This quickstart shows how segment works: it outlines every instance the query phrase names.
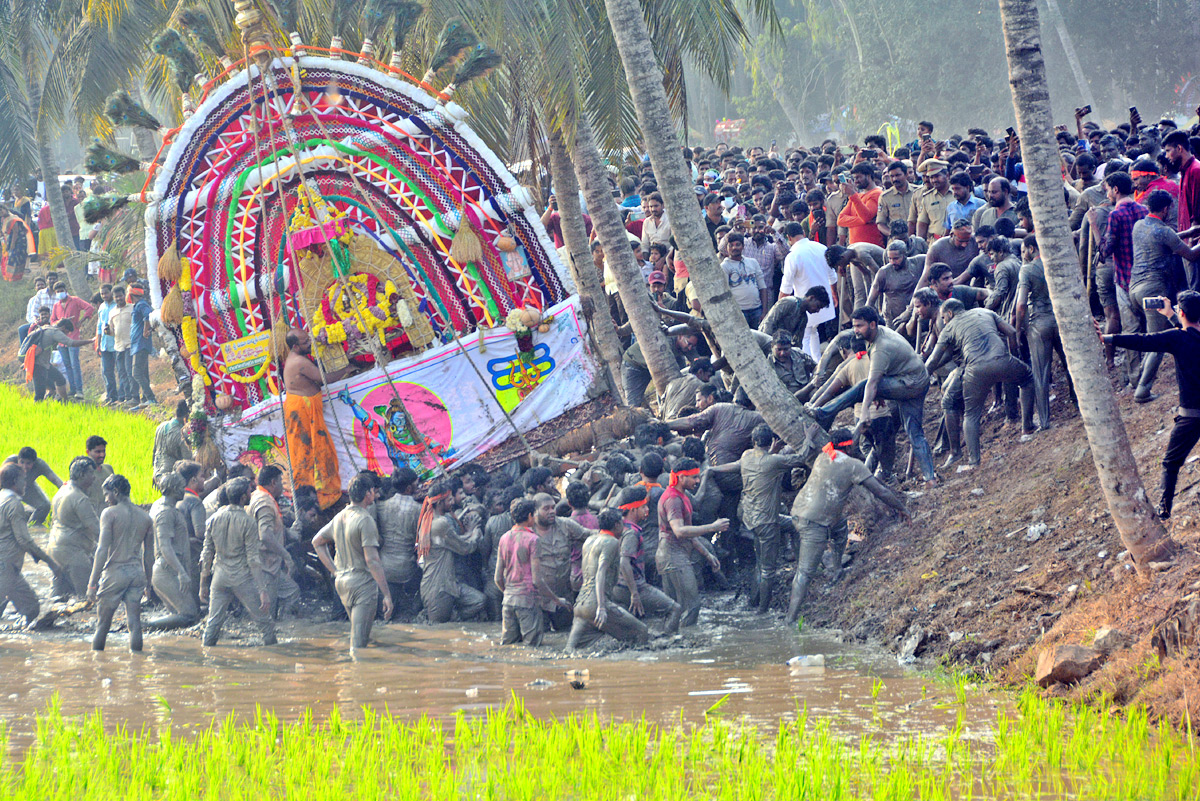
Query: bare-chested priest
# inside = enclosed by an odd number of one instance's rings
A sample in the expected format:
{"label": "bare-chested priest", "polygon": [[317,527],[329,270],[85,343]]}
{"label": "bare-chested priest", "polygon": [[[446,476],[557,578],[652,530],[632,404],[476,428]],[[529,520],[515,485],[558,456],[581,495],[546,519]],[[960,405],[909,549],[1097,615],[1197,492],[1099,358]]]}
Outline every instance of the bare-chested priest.
{"label": "bare-chested priest", "polygon": [[[322,390],[326,380],[312,355],[312,341],[307,331],[293,328],[285,336],[289,352],[283,370],[286,393],[283,404],[288,451],[293,472],[293,485],[311,485],[317,490],[319,506],[323,509],[333,506],[342,495],[337,456],[324,420]],[[330,381],[342,378],[342,370],[326,375]]]}

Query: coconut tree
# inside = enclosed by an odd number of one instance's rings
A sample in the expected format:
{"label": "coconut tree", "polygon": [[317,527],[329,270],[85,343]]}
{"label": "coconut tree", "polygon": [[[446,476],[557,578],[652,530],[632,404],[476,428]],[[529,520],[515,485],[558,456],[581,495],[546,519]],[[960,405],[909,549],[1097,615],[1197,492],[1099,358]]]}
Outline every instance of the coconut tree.
{"label": "coconut tree", "polygon": [[747,327],[745,319],[732,298],[724,272],[719,265],[708,234],[696,209],[690,174],[683,159],[663,87],[663,75],[639,0],[604,0],[608,16],[652,162],[671,222],[673,234],[713,331],[725,355],[754,404],[774,431],[795,447],[805,440],[799,401],[785,391]]}
{"label": "coconut tree", "polygon": [[552,182],[555,187],[563,237],[568,253],[568,265],[577,289],[585,305],[585,313],[602,360],[605,365],[609,383],[615,399],[619,400],[625,396],[620,373],[621,353],[620,342],[607,309],[601,277],[594,268],[579,200],[579,186],[569,154],[560,132],[551,130],[549,146]]}
{"label": "coconut tree", "polygon": [[[69,117],[78,120],[82,132],[108,133],[101,116],[105,96],[130,79],[139,68],[138,47],[167,13],[163,5],[155,0],[94,0],[88,3],[63,3],[59,0],[0,0],[0,39],[5,45],[0,55],[0,161],[0,177],[7,185],[26,180],[33,171],[41,170],[52,218],[62,249],[75,250],[65,203],[57,187],[58,166],[53,147]],[[90,296],[83,267],[78,260],[69,260],[66,267],[73,293]]]}
{"label": "coconut tree", "polygon": [[1105,497],[1119,532],[1140,573],[1145,575],[1151,563],[1166,560],[1174,547],[1148,501],[1115,396],[1102,366],[1101,352],[1080,276],[1062,197],[1062,181],[1044,62],[1036,0],[999,0],[1009,69],[1010,83],[1033,217],[1049,290],[1079,404],[1080,413]]}
{"label": "coconut tree", "polygon": [[[632,254],[624,226],[612,198],[605,154],[619,158],[623,152],[639,147],[641,134],[616,45],[600,0],[493,0],[481,3],[464,0],[434,0],[434,11],[448,4],[453,12],[470,19],[482,39],[495,43],[505,56],[504,71],[523,76],[522,86],[513,85],[504,95],[531,104],[538,125],[520,130],[557,131],[570,154],[599,241],[604,248],[607,265],[616,277],[621,299],[657,390],[663,391],[678,369],[648,297],[643,276]],[[650,0],[646,8],[657,43],[666,55],[665,93],[670,92],[666,115],[668,122],[685,120],[682,58],[688,55],[724,88],[739,46],[746,40],[746,30],[732,4],[724,0],[682,5],[672,0]],[[688,214],[696,214],[694,197]],[[560,213],[564,198],[559,191]],[[493,96],[490,103],[504,102]]]}

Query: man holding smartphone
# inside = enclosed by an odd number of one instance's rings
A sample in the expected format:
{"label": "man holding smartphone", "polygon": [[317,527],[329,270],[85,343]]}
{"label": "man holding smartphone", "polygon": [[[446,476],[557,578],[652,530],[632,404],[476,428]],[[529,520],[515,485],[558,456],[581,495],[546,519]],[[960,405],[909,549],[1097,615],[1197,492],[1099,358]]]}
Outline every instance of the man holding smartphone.
{"label": "man holding smartphone", "polygon": [[[1176,374],[1179,396],[1179,403],[1162,465],[1161,495],[1157,513],[1164,520],[1170,518],[1178,475],[1190,452],[1200,440],[1200,293],[1188,290],[1180,293],[1177,299],[1180,327],[1144,334],[1101,334],[1102,341],[1119,347],[1149,353],[1161,359],[1162,353],[1171,353],[1176,361]],[[1170,320],[1176,313],[1167,297],[1150,299],[1159,317]]]}

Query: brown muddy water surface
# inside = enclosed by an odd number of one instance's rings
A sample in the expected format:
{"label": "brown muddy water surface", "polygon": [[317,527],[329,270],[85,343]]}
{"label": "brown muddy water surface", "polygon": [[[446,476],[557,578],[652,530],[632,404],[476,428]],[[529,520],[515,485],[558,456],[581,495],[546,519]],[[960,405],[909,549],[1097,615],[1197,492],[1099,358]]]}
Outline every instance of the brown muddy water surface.
{"label": "brown muddy water surface", "polygon": [[[231,638],[208,650],[191,633],[147,635],[143,654],[130,655],[124,632],[111,634],[107,652],[93,653],[84,632],[0,634],[0,713],[10,733],[10,750],[29,744],[37,713],[45,710],[56,693],[66,716],[102,710],[107,726],[123,724],[135,729],[170,722],[177,731],[204,727],[231,714],[248,720],[258,705],[289,722],[310,708],[320,720],[334,707],[354,718],[365,705],[413,719],[424,714],[447,721],[461,710],[469,714],[504,706],[515,693],[531,713],[546,718],[593,711],[603,718],[689,724],[700,722],[715,703],[725,717],[769,725],[806,708],[811,716],[831,719],[835,731],[849,735],[876,733],[883,737],[945,731],[963,712],[970,735],[989,737],[999,705],[1012,706],[1008,696],[972,692],[963,708],[949,683],[899,667],[892,656],[841,643],[836,633],[798,633],[772,618],[731,611],[729,598],[717,597],[703,614],[700,627],[673,641],[658,641],[648,650],[618,650],[605,655],[576,658],[552,651],[563,635],[548,636],[549,650],[497,646],[498,624],[474,624],[431,627],[394,624],[375,626],[373,645],[352,661],[347,653],[346,622],[291,621],[280,625],[280,644],[267,648]],[[789,667],[787,660],[800,654],[824,654],[826,667]],[[586,687],[572,689],[567,671],[588,670]]]}

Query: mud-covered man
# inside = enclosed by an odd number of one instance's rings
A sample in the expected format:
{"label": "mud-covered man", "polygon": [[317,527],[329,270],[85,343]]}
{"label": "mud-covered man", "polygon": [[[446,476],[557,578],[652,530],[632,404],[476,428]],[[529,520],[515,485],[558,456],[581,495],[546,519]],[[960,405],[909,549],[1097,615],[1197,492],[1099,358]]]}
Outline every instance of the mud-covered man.
{"label": "mud-covered man", "polygon": [[843,510],[853,488],[860,485],[881,501],[894,509],[907,521],[908,515],[903,497],[874,477],[859,456],[850,431],[841,427],[830,432],[831,440],[816,459],[809,478],[793,503],[792,514],[801,536],[800,553],[790,595],[787,619],[789,624],[796,621],[812,577],[828,543],[832,545],[833,565],[840,572],[841,559],[848,537],[848,529]]}
{"label": "mud-covered man", "polygon": [[[211,600],[203,640],[204,646],[216,646],[234,598],[241,602],[247,613],[260,628],[265,646],[277,643],[274,620],[269,613],[270,598],[261,562],[261,545],[254,522],[245,509],[251,490],[251,480],[243,477],[228,482],[223,489],[227,503],[215,512],[208,523],[201,560],[201,600]],[[206,588],[205,581],[210,575],[212,583]]]}
{"label": "mud-covered man", "polygon": [[682,606],[646,580],[644,526],[651,518],[650,493],[647,487],[639,484],[625,488],[618,497],[618,509],[623,515],[623,530],[620,536],[620,565],[617,583],[611,592],[611,600],[628,609],[637,618],[666,616],[664,633],[670,635],[677,633],[682,615]]}
{"label": "mud-covered man", "polygon": [[154,630],[166,630],[190,626],[199,619],[199,610],[192,585],[191,571],[188,565],[192,551],[187,520],[178,507],[185,495],[186,482],[180,472],[173,471],[162,474],[157,483],[162,496],[151,506],[150,514],[153,524],[156,556],[153,567],[152,586],[168,610],[168,614],[147,623],[147,628]]}
{"label": "mud-covered man", "polygon": [[25,618],[27,624],[31,624],[37,619],[40,609],[38,598],[21,573],[25,555],[29,554],[36,561],[45,562],[56,576],[61,571],[53,559],[34,542],[28,531],[28,515],[20,498],[25,491],[26,471],[18,464],[9,462],[0,467],[0,614],[10,601],[19,615]]}
{"label": "mud-covered man", "polygon": [[[351,631],[351,650],[366,647],[379,606],[379,598],[382,593],[384,619],[390,619],[393,609],[393,602],[379,554],[380,541],[376,521],[368,508],[375,502],[375,486],[369,475],[358,474],[351,482],[349,488],[350,504],[338,513],[330,525],[323,529],[313,538],[312,543],[322,563],[335,578],[335,587],[349,618]],[[336,553],[331,556],[329,548],[332,543]]]}
{"label": "mud-covered man", "polygon": [[533,500],[523,498],[514,502],[511,508],[513,526],[499,540],[493,580],[502,593],[501,617],[502,625],[501,643],[506,645],[521,642],[534,647],[541,646],[545,628],[545,619],[542,606],[548,602],[570,610],[570,602],[552,592],[546,581],[537,551],[538,534],[535,529],[536,504]]}
{"label": "mud-covered man", "polygon": [[607,508],[599,514],[600,530],[591,534],[583,544],[583,583],[574,607],[574,617],[567,645],[568,652],[592,645],[602,634],[607,634],[624,643],[643,644],[649,640],[649,631],[645,624],[610,599],[609,595],[617,579],[620,563],[620,538],[623,531],[622,515],[617,509]]}
{"label": "mud-covered man", "polygon": [[700,482],[698,461],[686,457],[679,460],[671,473],[668,487],[660,497],[657,510],[659,522],[659,543],[656,555],[656,565],[664,586],[682,607],[681,625],[685,627],[695,625],[699,617],[700,603],[699,589],[691,558],[693,550],[707,561],[714,571],[720,571],[720,561],[715,555],[699,544],[698,539],[728,530],[729,519],[719,518],[709,525],[692,525],[692,502],[686,493],[696,490]]}
{"label": "mud-covered man", "polygon": [[102,486],[107,504],[100,516],[99,539],[87,588],[87,600],[97,604],[97,625],[92,644],[93,650],[103,651],[115,612],[120,605],[125,605],[131,652],[141,652],[143,644],[141,614],[143,597],[151,580],[154,560],[152,516],[129,501],[130,484],[123,475],[114,475],[106,479]]}
{"label": "mud-covered man", "polygon": [[90,573],[99,535],[100,521],[89,495],[96,471],[93,460],[85,456],[74,458],[68,469],[69,479],[58,490],[51,501],[52,519],[49,542],[49,553],[62,570],[53,583],[51,594],[54,599],[64,599],[72,595],[81,598],[85,595],[88,577]]}

